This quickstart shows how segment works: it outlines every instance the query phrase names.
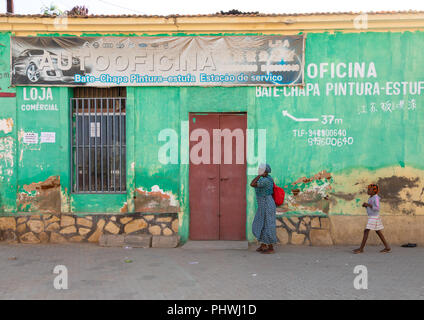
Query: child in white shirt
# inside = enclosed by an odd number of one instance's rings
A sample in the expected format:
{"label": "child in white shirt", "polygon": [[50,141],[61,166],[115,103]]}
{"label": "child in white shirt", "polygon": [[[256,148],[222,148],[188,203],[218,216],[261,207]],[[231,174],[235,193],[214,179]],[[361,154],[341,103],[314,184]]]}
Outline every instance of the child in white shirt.
{"label": "child in white shirt", "polygon": [[377,234],[383,243],[385,248],[379,252],[386,253],[391,252],[391,248],[386,241],[381,230],[384,228],[379,214],[380,210],[380,198],[378,194],[379,189],[377,184],[369,184],[367,192],[370,196],[367,203],[363,203],[362,207],[365,207],[368,215],[368,221],[367,225],[365,229],[363,239],[360,248],[353,250],[354,254],[362,253],[369,235],[369,230],[375,230]]}

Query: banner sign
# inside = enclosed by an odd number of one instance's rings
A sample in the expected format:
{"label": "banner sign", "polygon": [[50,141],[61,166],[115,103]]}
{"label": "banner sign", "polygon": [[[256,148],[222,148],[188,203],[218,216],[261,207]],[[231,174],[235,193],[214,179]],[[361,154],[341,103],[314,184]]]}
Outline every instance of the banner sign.
{"label": "banner sign", "polygon": [[12,67],[12,85],[97,86],[224,86],[269,85],[274,86],[303,84],[304,52],[304,35],[292,36],[215,36],[149,37],[11,37]]}

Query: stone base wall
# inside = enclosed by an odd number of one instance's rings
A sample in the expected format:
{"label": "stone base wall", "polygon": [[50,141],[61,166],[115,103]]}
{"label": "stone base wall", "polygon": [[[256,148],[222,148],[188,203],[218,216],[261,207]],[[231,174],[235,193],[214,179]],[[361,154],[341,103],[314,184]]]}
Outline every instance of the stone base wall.
{"label": "stone base wall", "polygon": [[[101,214],[81,216],[73,215],[51,215],[47,214],[6,217],[0,217],[0,241],[5,241],[9,243],[51,243],[84,242],[99,243],[106,246],[117,244],[133,245],[138,240],[144,247],[147,242],[151,247],[170,246],[176,246],[178,235],[178,219],[177,214],[163,214],[149,215],[137,213],[138,214],[125,214],[109,215]],[[359,245],[367,222],[367,216],[301,216],[297,217],[277,216],[277,236],[281,244],[322,246],[339,245]],[[383,233],[391,245],[401,245],[409,242],[424,246],[424,216],[400,216],[382,216],[384,228]],[[381,243],[375,232],[371,232],[367,244],[372,245],[377,245]],[[103,235],[104,242],[100,241]]]}
{"label": "stone base wall", "polygon": [[0,217],[0,240],[6,241],[10,243],[50,243],[83,242],[90,242],[97,243],[102,235],[149,235],[157,237],[174,237],[178,235],[178,218],[176,213],[174,214],[165,214],[149,215],[143,214],[119,215],[90,215],[86,216],[68,215],[63,214],[58,216],[46,214],[26,216]]}
{"label": "stone base wall", "polygon": [[[308,216],[294,217],[278,216],[276,221],[277,229],[277,236],[281,244],[322,246],[339,245],[360,245],[364,230],[367,223],[367,216],[339,216]],[[419,245],[424,245],[424,216],[410,216],[382,216],[384,228],[383,233],[387,241],[392,245],[400,245],[408,243],[415,243]],[[380,245],[381,241],[373,230],[369,235],[367,245]]]}
{"label": "stone base wall", "polygon": [[284,217],[278,216],[276,223],[277,230],[276,230],[278,239],[282,245],[288,244],[297,245],[331,245],[334,243],[330,233],[330,220],[328,217],[314,216],[288,217]]}

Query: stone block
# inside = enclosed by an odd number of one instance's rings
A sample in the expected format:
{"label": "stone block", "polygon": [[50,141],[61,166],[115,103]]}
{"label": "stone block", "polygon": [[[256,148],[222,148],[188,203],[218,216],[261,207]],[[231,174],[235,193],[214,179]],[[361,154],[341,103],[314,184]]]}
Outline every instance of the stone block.
{"label": "stone block", "polygon": [[311,227],[314,228],[321,228],[320,220],[319,217],[312,217],[311,220]]}
{"label": "stone block", "polygon": [[105,234],[101,235],[98,241],[99,246],[106,246],[107,244],[107,235],[103,235]]}
{"label": "stone block", "polygon": [[97,223],[97,227],[95,232],[93,232],[93,233],[88,239],[89,242],[98,242],[100,237],[103,233],[103,228],[105,224],[105,220],[104,219],[100,219]]}
{"label": "stone block", "polygon": [[147,222],[143,219],[136,219],[126,224],[124,228],[124,232],[127,234],[135,232],[143,229],[147,227]]}
{"label": "stone block", "polygon": [[152,236],[152,247],[155,248],[174,248],[178,246],[179,240],[179,236],[175,235],[173,236]]}
{"label": "stone block", "polygon": [[31,220],[27,222],[27,225],[31,231],[35,233],[39,233],[43,231],[44,231],[44,223],[42,221],[38,220]]}
{"label": "stone block", "polygon": [[180,220],[176,219],[172,222],[171,227],[171,229],[176,233],[178,232],[179,226],[179,221]]}
{"label": "stone block", "polygon": [[112,234],[118,234],[120,230],[119,228],[114,222],[110,221],[106,224],[105,229],[105,230]]}
{"label": "stone block", "polygon": [[16,230],[16,222],[15,218],[11,217],[1,217],[0,220],[0,230]]}
{"label": "stone block", "polygon": [[77,220],[77,224],[85,227],[90,228],[92,227],[92,221],[85,218],[82,218],[78,217]]}
{"label": "stone block", "polygon": [[48,231],[56,231],[60,229],[60,227],[58,223],[56,222],[52,222],[54,223],[49,224],[45,230]]}
{"label": "stone block", "polygon": [[67,227],[66,227],[61,230],[60,231],[61,234],[69,234],[76,233],[77,231],[75,226],[69,226]]}
{"label": "stone block", "polygon": [[300,233],[292,232],[291,235],[291,244],[296,245],[304,245],[305,235]]}
{"label": "stone block", "polygon": [[100,246],[115,247],[122,247],[124,244],[125,237],[123,234],[119,235],[118,235],[104,234],[100,236],[99,243]]}
{"label": "stone block", "polygon": [[156,225],[149,227],[149,229],[148,229],[150,234],[157,236],[161,234],[161,230],[160,226]]}
{"label": "stone block", "polygon": [[0,231],[0,235],[2,234],[1,238],[7,242],[8,243],[18,243],[17,236],[16,232],[11,230],[7,230],[5,231]]}
{"label": "stone block", "polygon": [[172,230],[166,227],[163,231],[163,235],[168,236],[172,235],[173,234]]}
{"label": "stone block", "polygon": [[160,217],[155,220],[158,222],[171,222],[172,218],[173,217]]}
{"label": "stone block", "polygon": [[283,221],[287,227],[291,229],[292,230],[296,230],[297,226],[297,219],[296,217],[292,217],[288,218],[289,217],[283,217]]}
{"label": "stone block", "polygon": [[20,242],[26,244],[31,244],[40,243],[40,240],[35,236],[33,232],[28,232],[26,233],[20,237]]}
{"label": "stone block", "polygon": [[305,222],[304,221],[303,219],[299,224],[298,231],[305,231],[307,230],[307,226]]}
{"label": "stone block", "polygon": [[75,219],[73,217],[65,215],[64,214],[61,218],[60,226],[62,227],[66,227],[72,225],[76,224],[75,223]]}
{"label": "stone block", "polygon": [[22,223],[18,225],[16,229],[16,230],[18,234],[22,234],[25,233],[26,229],[26,224],[24,223]]}
{"label": "stone block", "polygon": [[47,226],[52,223],[56,222],[60,222],[60,219],[58,217],[54,216],[53,215],[50,219],[44,220],[45,227],[46,226]]}
{"label": "stone block", "polygon": [[124,218],[120,218],[120,220],[119,220],[121,224],[126,224],[134,219],[131,217],[122,217]]}
{"label": "stone block", "polygon": [[126,245],[137,248],[147,248],[151,247],[152,237],[151,235],[126,235],[124,241]]}
{"label": "stone block", "polygon": [[17,224],[19,224],[23,223],[27,221],[27,217],[19,217],[17,220]]}
{"label": "stone block", "polygon": [[276,228],[276,232],[278,240],[279,240],[280,244],[284,245],[288,243],[289,241],[289,237],[288,233],[286,229],[282,227],[278,227],[280,228]]}
{"label": "stone block", "polygon": [[84,228],[80,227],[79,230],[78,229],[80,235],[84,236],[88,234],[91,230],[87,228]]}

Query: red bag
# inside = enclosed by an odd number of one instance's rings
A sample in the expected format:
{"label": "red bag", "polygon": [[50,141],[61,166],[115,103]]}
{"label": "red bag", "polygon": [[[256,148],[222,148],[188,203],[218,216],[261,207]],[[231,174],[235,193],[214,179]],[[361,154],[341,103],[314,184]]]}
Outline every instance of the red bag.
{"label": "red bag", "polygon": [[273,192],[273,198],[275,202],[276,206],[278,206],[282,205],[284,201],[285,193],[284,189],[278,186],[274,183]]}

